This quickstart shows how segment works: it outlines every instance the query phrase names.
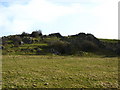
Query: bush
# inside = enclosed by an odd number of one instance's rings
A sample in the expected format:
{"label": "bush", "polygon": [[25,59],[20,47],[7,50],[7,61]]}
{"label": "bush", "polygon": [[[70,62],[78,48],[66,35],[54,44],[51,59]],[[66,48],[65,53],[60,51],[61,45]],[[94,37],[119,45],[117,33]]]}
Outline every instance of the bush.
{"label": "bush", "polygon": [[84,51],[89,52],[93,52],[97,50],[98,50],[98,46],[94,43],[90,41],[84,40],[86,41],[82,42],[81,47],[82,45],[81,50]]}
{"label": "bush", "polygon": [[8,43],[7,44],[8,38],[6,37],[2,37],[2,42],[0,41],[2,44],[3,45],[7,45]]}
{"label": "bush", "polygon": [[24,43],[29,44],[33,43],[33,40],[32,39],[28,37],[24,37],[22,40]]}
{"label": "bush", "polygon": [[53,51],[57,51],[55,52],[61,54],[66,54],[70,53],[70,49],[69,44],[68,42],[60,41],[54,41],[56,42],[52,42],[50,46],[50,47],[55,50]]}
{"label": "bush", "polygon": [[37,37],[42,36],[42,34],[41,30],[37,30],[39,31],[34,31],[31,33],[31,37]]}
{"label": "bush", "polygon": [[37,48],[36,53],[37,54],[39,55],[41,53],[41,49],[39,48]]}
{"label": "bush", "polygon": [[51,33],[53,34],[49,34],[49,36],[61,38],[63,36],[59,33]]}
{"label": "bush", "polygon": [[120,55],[120,40],[118,43],[116,52],[119,57]]}
{"label": "bush", "polygon": [[29,34],[25,32],[24,31],[21,35],[21,37],[28,36]]}
{"label": "bush", "polygon": [[16,36],[12,38],[12,39],[14,46],[19,47],[17,46],[21,45],[22,38],[21,40],[20,36]]}

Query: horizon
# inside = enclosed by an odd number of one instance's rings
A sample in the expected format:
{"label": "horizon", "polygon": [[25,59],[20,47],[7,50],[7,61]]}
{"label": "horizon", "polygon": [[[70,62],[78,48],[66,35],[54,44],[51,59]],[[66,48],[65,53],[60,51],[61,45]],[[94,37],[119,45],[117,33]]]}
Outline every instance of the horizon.
{"label": "horizon", "polygon": [[13,0],[15,1],[9,0],[1,0],[0,3],[0,28],[1,34],[0,32],[0,37],[5,36],[13,35],[17,34],[21,34],[23,32],[31,33],[33,31],[38,30],[40,29],[44,35],[55,33],[59,32],[62,36],[74,35],[79,33],[81,32],[94,34],[93,35],[98,38],[113,39],[118,39],[118,2],[119,0],[74,0]]}
{"label": "horizon", "polygon": [[[120,39],[108,38],[99,38],[94,35],[91,33],[86,33],[84,34],[91,34],[97,38],[98,39],[111,39],[116,40],[120,40]],[[20,34],[15,34],[3,36],[0,36],[0,38],[5,37],[17,35],[21,35],[23,33],[18,33]],[[60,33],[62,35],[63,37],[75,35],[80,34],[78,33],[69,35],[63,35]],[[44,34],[42,32],[42,35],[46,35],[58,33],[60,32],[54,32],[56,33],[52,32],[54,33]],[[30,33],[25,32],[25,33],[30,34],[32,34],[33,31]],[[79,32],[81,33],[85,33],[84,32]]]}

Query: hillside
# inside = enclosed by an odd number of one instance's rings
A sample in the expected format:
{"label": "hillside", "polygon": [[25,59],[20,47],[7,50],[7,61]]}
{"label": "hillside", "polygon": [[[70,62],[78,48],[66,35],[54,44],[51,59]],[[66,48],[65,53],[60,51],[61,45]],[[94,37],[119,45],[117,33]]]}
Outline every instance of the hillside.
{"label": "hillside", "polygon": [[44,88],[97,88],[95,89],[103,88],[107,89],[108,88],[113,88],[117,89],[119,85],[118,82],[118,60],[117,56],[120,55],[119,41],[118,40],[104,39],[99,39],[94,36],[95,35],[90,34],[80,33],[75,35],[63,36],[59,33],[54,33],[47,35],[43,35],[41,31],[34,31],[30,34],[23,32],[22,34],[16,35],[5,36],[1,38],[2,40],[1,47],[0,45],[2,52],[2,65],[1,63],[2,69],[2,88],[5,89],[19,89],[26,88],[31,89],[35,88],[39,89]]}
{"label": "hillside", "polygon": [[83,56],[88,54],[89,55],[93,54],[96,55],[114,56],[118,56],[120,54],[120,50],[118,46],[119,46],[119,40],[105,39],[99,39],[94,36],[95,35],[89,34],[81,33],[74,35],[63,36],[59,33],[54,33],[47,35],[43,35],[41,31],[34,31],[30,34],[23,32],[23,33],[18,35],[14,35],[6,36],[2,37],[2,45],[0,46],[2,50],[2,54],[4,55],[8,54],[15,55],[13,54],[20,55],[46,55],[50,54],[63,55],[76,55]]}

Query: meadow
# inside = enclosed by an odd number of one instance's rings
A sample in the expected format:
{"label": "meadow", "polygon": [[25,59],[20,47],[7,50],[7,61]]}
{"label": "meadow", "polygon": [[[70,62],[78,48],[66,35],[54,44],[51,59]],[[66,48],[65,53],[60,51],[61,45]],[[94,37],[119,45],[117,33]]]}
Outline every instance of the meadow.
{"label": "meadow", "polygon": [[2,87],[5,88],[117,88],[118,86],[118,58],[116,57],[89,57],[71,56],[67,56],[47,55],[3,55],[2,66]]}

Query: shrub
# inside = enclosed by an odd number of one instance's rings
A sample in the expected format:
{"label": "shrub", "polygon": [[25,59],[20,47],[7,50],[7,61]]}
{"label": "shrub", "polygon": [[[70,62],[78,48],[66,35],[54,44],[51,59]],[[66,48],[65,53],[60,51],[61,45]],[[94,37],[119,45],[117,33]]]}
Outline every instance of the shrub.
{"label": "shrub", "polygon": [[2,37],[2,42],[0,41],[2,44],[2,45],[6,45],[8,40],[8,38],[6,37]]}
{"label": "shrub", "polygon": [[90,41],[84,40],[86,41],[83,41],[81,45],[82,45],[81,50],[82,48],[82,51],[92,52],[97,50],[98,48],[98,46],[94,43]]}
{"label": "shrub", "polygon": [[21,36],[16,36],[12,38],[12,40],[15,47],[16,45],[16,47],[20,45],[22,40],[20,37]]}
{"label": "shrub", "polygon": [[33,40],[32,39],[28,37],[24,37],[22,40],[23,42],[29,44],[33,43]]}
{"label": "shrub", "polygon": [[36,54],[40,54],[41,53],[41,49],[39,47],[38,49],[37,47]]}
{"label": "shrub", "polygon": [[28,36],[29,34],[25,32],[24,31],[21,35],[21,37]]}
{"label": "shrub", "polygon": [[42,34],[41,30],[37,30],[39,31],[34,31],[31,33],[31,37],[37,37],[42,36]]}
{"label": "shrub", "polygon": [[54,49],[54,51],[56,51],[58,53],[62,54],[66,54],[70,53],[70,49],[69,44],[68,42],[60,41],[54,41],[56,42],[52,42],[50,46],[52,46],[50,47]]}
{"label": "shrub", "polygon": [[49,34],[49,36],[61,38],[63,36],[59,33],[51,33],[53,34]]}

